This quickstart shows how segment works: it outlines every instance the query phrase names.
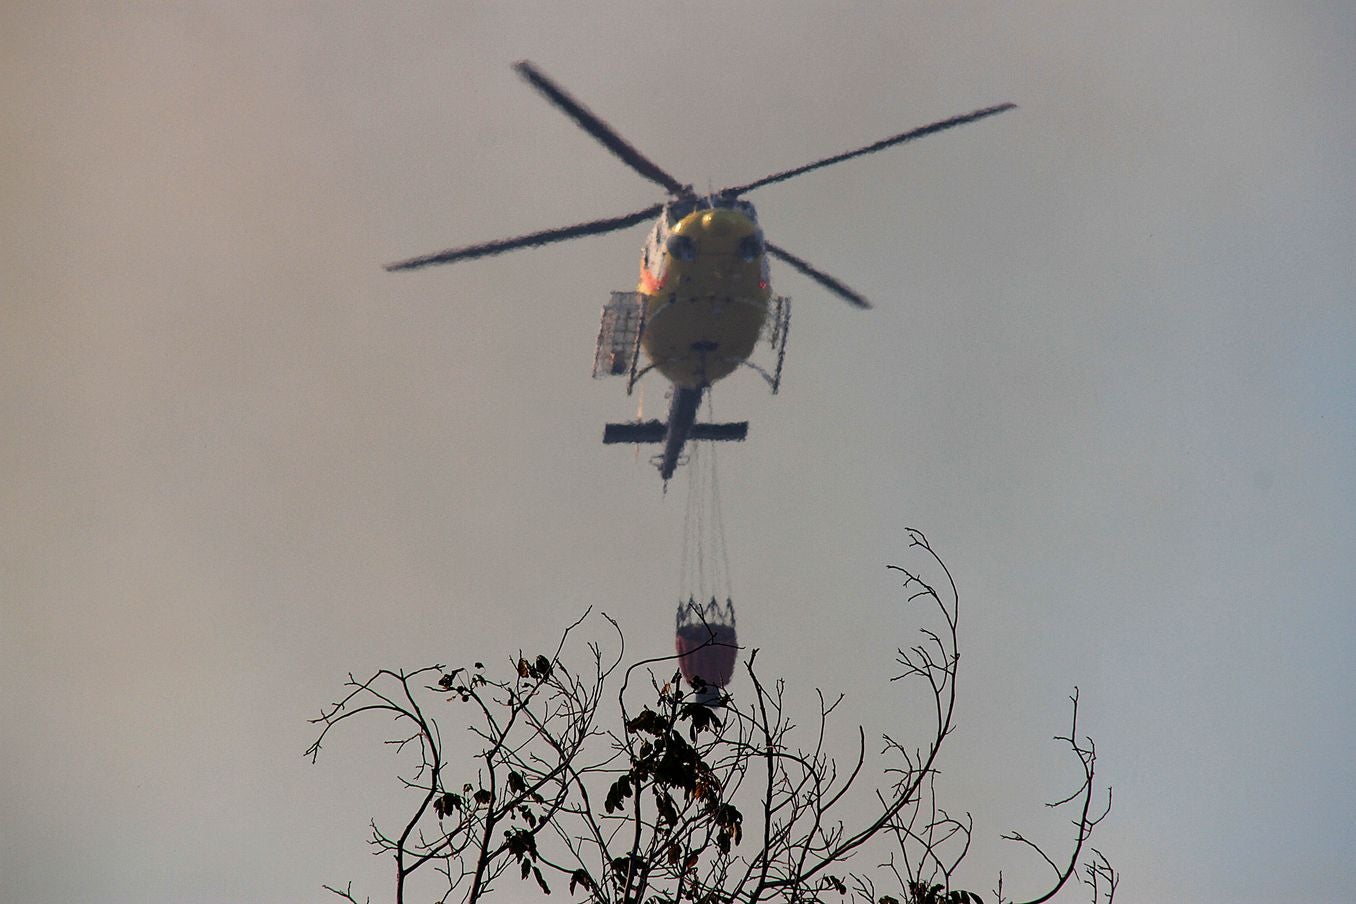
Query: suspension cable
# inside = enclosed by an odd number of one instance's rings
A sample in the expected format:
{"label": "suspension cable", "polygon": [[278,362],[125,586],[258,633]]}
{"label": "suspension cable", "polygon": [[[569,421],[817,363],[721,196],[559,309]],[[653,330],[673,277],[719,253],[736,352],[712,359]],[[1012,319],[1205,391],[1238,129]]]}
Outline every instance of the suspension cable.
{"label": "suspension cable", "polygon": [[[694,442],[689,445],[686,472],[687,484],[679,574],[679,601],[690,597],[702,601],[732,597],[732,576],[720,495],[717,454],[714,444],[708,449],[705,443]],[[714,406],[708,393],[706,401],[706,417],[709,422],[715,423]]]}

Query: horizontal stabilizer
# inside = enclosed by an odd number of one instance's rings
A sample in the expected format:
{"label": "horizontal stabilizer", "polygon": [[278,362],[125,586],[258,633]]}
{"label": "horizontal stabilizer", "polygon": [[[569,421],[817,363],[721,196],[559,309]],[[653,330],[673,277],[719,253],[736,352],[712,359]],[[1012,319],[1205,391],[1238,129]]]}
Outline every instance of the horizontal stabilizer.
{"label": "horizontal stabilizer", "polygon": [[698,423],[693,425],[689,436],[690,440],[707,440],[718,441],[722,440],[735,441],[742,441],[747,437],[748,421],[739,422],[708,424]]}
{"label": "horizontal stabilizer", "polygon": [[621,423],[606,423],[603,440],[603,444],[624,443],[658,443],[664,440],[666,433],[666,424],[658,420],[652,420],[643,422]]}
{"label": "horizontal stabilizer", "polygon": [[[603,444],[628,443],[659,443],[665,440],[667,433],[667,424],[657,420],[639,422],[606,424],[603,439]],[[693,424],[686,438],[690,440],[731,441],[742,441],[747,437],[748,421],[727,423],[701,423]]]}

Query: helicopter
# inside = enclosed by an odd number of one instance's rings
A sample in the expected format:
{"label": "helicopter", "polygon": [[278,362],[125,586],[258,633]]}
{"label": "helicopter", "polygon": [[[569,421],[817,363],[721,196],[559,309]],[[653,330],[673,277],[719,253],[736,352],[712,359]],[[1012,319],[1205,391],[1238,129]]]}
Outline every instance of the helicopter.
{"label": "helicopter", "polygon": [[[672,384],[668,419],[606,424],[603,443],[663,444],[655,462],[665,485],[675,472],[687,441],[743,441],[749,422],[699,423],[696,419],[704,395],[714,383],[745,364],[760,372],[775,394],[779,387],[790,315],[790,299],[772,295],[768,257],[776,258],[851,305],[863,309],[871,306],[864,296],[785,249],[765,239],[753,204],[741,197],[752,190],[1010,110],[1016,105],[1003,103],[926,125],[849,151],[703,195],[659,167],[530,62],[520,60],[513,68],[550,102],[631,169],[666,190],[668,199],[635,212],[447,250],[387,264],[388,272],[481,258],[519,249],[623,230],[654,219],[642,251],[637,290],[614,293],[604,306],[594,365],[594,377],[626,375],[628,395],[641,377],[656,370]],[[749,360],[757,344],[765,335],[777,357],[773,374]],[[650,363],[640,366],[641,350]]]}

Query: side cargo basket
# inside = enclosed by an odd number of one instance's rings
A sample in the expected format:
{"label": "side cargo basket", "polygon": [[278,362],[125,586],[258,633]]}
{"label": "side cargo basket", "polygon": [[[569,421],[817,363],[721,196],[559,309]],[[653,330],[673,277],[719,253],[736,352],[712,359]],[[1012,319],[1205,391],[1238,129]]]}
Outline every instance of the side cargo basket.
{"label": "side cargo basket", "polygon": [[634,374],[644,325],[644,312],[643,297],[640,292],[612,292],[610,300],[603,306],[593,369],[594,378]]}

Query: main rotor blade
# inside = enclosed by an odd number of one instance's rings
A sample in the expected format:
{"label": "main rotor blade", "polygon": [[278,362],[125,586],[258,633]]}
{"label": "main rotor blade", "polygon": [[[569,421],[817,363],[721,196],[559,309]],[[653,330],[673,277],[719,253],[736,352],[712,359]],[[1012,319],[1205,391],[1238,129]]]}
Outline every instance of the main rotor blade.
{"label": "main rotor blade", "polygon": [[873,306],[861,295],[834,278],[816,269],[805,261],[785,250],[771,243],[765,243],[766,251],[788,264],[835,294],[857,307],[867,309]]}
{"label": "main rotor blade", "polygon": [[848,160],[962,125],[1015,108],[1015,104],[1005,103],[930,124],[877,142],[859,149],[839,154],[792,169],[771,175],[744,185],[723,189],[721,195],[736,196],[766,185],[787,180],[810,171]]}
{"label": "main rotor blade", "polygon": [[444,251],[387,264],[384,269],[391,271],[414,269],[435,264],[449,263],[498,254],[520,248],[564,241],[575,238],[620,230],[658,216],[663,209],[663,204],[657,204],[648,208],[620,217],[592,221]]}
{"label": "main rotor blade", "polygon": [[691,188],[682,184],[643,155],[598,117],[569,95],[561,88],[527,61],[520,61],[513,66],[521,75],[582,128],[638,173],[662,186],[673,196],[683,196],[691,193]]}

